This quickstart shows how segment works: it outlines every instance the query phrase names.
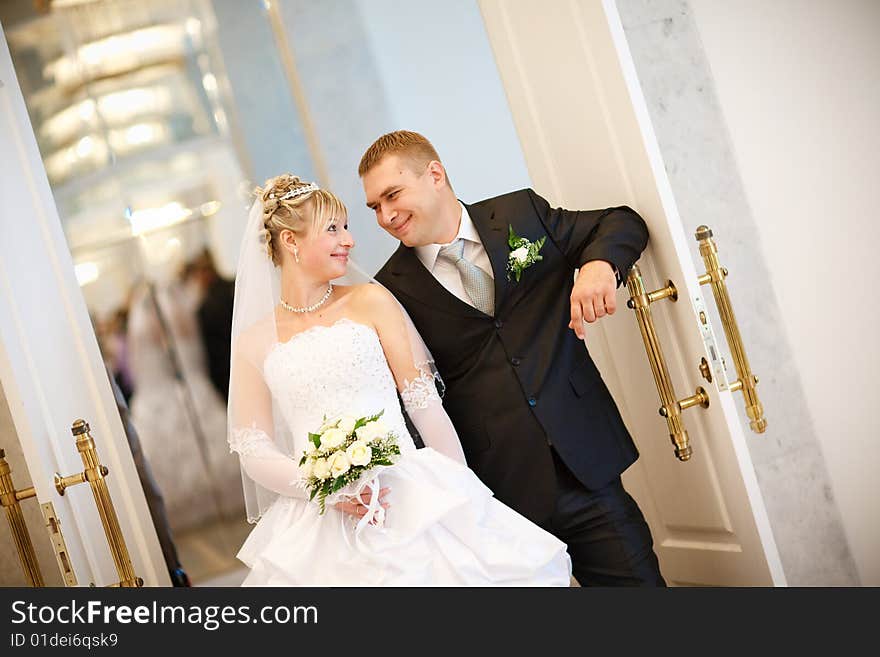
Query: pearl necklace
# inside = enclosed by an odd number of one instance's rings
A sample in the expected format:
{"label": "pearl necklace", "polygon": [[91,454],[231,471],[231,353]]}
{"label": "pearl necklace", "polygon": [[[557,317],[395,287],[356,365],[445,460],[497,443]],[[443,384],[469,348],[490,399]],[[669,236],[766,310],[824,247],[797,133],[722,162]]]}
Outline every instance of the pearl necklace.
{"label": "pearl necklace", "polygon": [[309,313],[314,311],[323,305],[331,296],[333,289],[332,283],[328,283],[328,288],[325,294],[319,301],[312,305],[304,307],[296,307],[288,304],[282,299],[279,300],[281,305],[286,311],[297,313]]}

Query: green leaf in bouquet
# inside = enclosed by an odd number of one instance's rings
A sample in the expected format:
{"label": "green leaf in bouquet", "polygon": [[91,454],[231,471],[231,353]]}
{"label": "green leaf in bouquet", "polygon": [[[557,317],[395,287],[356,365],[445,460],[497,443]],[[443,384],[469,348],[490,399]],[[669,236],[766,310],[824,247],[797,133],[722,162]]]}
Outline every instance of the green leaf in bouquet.
{"label": "green leaf in bouquet", "polygon": [[344,477],[340,477],[335,479],[332,485],[331,489],[331,493],[337,492],[344,487],[347,483]]}
{"label": "green leaf in bouquet", "polygon": [[313,501],[315,497],[318,493],[320,491],[320,487],[316,487],[311,490],[309,498],[310,501]]}
{"label": "green leaf in bouquet", "polygon": [[316,449],[320,448],[321,435],[314,433],[309,433],[308,436],[310,441],[312,442]]}
{"label": "green leaf in bouquet", "polygon": [[353,432],[369,423],[374,421],[380,418],[384,413],[384,408],[380,412],[370,417],[366,417],[358,419],[355,425]]}

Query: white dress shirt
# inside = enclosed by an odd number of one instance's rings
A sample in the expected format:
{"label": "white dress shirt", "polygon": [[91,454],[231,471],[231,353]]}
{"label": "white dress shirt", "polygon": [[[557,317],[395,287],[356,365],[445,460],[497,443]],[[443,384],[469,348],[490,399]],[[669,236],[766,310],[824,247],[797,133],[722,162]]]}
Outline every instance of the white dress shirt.
{"label": "white dress shirt", "polygon": [[[464,288],[459,271],[453,263],[445,259],[438,258],[439,250],[446,245],[436,244],[415,247],[416,255],[425,267],[444,288],[469,305],[475,306]],[[453,242],[460,238],[465,240],[464,258],[486,272],[494,281],[494,276],[489,258],[470,217],[464,205],[459,201],[461,209],[461,218],[459,230]]]}

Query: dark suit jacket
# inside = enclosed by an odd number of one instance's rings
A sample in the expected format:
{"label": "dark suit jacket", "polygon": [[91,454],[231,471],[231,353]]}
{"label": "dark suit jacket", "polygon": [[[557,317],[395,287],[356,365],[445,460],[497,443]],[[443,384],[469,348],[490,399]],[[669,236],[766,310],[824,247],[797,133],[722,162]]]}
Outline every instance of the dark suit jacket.
{"label": "dark suit jacket", "polygon": [[[466,206],[491,262],[495,281],[495,317],[487,316],[449,293],[423,266],[412,249],[401,245],[376,276],[401,301],[430,349],[446,385],[444,406],[459,433],[468,464],[502,501],[539,524],[551,517],[556,504],[556,478],[549,446],[551,442],[572,472],[587,488],[595,489],[613,480],[638,458],[638,453],[613,400],[587,350],[568,327],[574,268],[594,259],[607,260],[624,274],[637,259],[647,243],[648,229],[639,215],[627,207],[587,211],[556,210],[529,188]],[[547,237],[541,252],[543,259],[525,270],[519,282],[507,281],[508,227],[532,241]]]}
{"label": "dark suit jacket", "polygon": [[205,350],[210,379],[217,390],[224,399],[228,399],[232,320],[234,301],[234,282],[217,277],[208,289],[197,313],[199,326]]}

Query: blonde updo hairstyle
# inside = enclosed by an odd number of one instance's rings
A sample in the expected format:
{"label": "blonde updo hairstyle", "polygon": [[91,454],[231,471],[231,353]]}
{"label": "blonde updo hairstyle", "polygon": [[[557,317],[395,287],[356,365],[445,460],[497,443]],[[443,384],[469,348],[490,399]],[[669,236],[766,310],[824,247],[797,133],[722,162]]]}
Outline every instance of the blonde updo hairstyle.
{"label": "blonde updo hairstyle", "polygon": [[286,194],[311,185],[296,176],[286,173],[267,180],[262,188],[256,188],[255,193],[261,199],[263,212],[263,229],[262,234],[266,247],[268,256],[277,267],[282,264],[282,250],[280,234],[283,230],[289,230],[302,240],[313,228],[323,230],[333,219],[344,220],[347,216],[347,211],[343,202],[335,195],[324,189],[313,190],[287,199],[283,198]]}

